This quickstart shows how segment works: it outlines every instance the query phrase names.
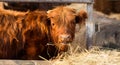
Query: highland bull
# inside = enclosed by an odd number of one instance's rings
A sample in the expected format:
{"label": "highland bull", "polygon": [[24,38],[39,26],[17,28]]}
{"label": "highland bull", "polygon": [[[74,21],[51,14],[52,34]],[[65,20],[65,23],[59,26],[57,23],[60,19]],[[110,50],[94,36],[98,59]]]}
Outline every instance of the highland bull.
{"label": "highland bull", "polygon": [[[87,18],[87,13],[84,11],[83,10],[78,13],[76,13],[76,10],[64,6],[60,6],[46,13],[45,11],[40,11],[28,12],[23,15],[16,15],[1,11],[0,16],[0,58],[3,59],[39,59],[39,55],[44,57],[47,59],[49,59],[56,55],[60,52],[64,52],[67,51],[68,47],[68,43],[72,42],[74,38],[75,33],[75,29],[76,23],[78,23],[84,25],[83,23],[85,23],[85,19]],[[48,45],[51,43],[53,45]]]}

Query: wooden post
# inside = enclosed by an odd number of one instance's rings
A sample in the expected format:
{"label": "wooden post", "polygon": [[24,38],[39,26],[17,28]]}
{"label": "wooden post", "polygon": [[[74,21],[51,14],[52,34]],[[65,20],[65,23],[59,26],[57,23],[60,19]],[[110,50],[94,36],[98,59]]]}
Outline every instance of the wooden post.
{"label": "wooden post", "polygon": [[93,4],[91,3],[87,3],[87,7],[88,19],[86,23],[86,46],[88,50],[92,47],[93,39],[93,35],[95,31],[95,28],[93,20]]}

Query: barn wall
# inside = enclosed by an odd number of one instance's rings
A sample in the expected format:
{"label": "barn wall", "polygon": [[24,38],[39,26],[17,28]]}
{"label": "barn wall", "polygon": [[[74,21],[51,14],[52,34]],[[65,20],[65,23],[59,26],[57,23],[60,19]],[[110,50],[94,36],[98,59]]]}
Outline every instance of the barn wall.
{"label": "barn wall", "polygon": [[120,13],[120,6],[119,8],[120,4],[120,0],[93,0],[95,1],[94,6],[95,10],[100,11],[104,12],[102,13],[110,14],[112,12],[116,13]]}
{"label": "barn wall", "polygon": [[26,11],[30,10],[28,11],[41,10],[48,10],[61,5],[66,5],[70,3],[43,3],[29,2],[4,2],[4,8],[7,9],[15,10],[20,11]]}

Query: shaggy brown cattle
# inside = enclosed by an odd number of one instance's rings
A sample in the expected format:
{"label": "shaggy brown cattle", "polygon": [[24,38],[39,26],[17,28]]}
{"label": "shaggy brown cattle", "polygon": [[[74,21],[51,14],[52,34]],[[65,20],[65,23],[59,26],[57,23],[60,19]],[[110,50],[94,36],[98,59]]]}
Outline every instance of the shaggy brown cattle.
{"label": "shaggy brown cattle", "polygon": [[48,15],[46,12],[42,11],[27,12],[25,13],[20,14],[20,15],[12,13],[5,11],[0,11],[0,59],[40,59],[39,56],[39,55],[44,57],[47,59],[49,59],[54,56],[57,55],[58,52],[62,52],[67,50],[68,46],[68,43],[72,42],[74,38],[75,30],[76,23],[80,23],[81,25],[82,21],[84,24],[86,17],[87,19],[87,15],[85,11],[80,11],[80,13],[76,14],[76,11],[73,9],[62,6],[60,7],[58,7],[48,12]]}
{"label": "shaggy brown cattle", "polygon": [[72,42],[74,38],[75,30],[76,23],[78,23],[81,25],[79,26],[84,25],[85,21],[86,17],[87,19],[87,14],[86,12],[82,10],[78,13],[77,13],[75,9],[70,8],[63,6],[59,6],[61,7],[58,7],[52,10],[48,11],[48,17],[50,20],[50,25],[51,23],[50,30],[50,34],[52,38],[51,39],[54,43],[56,47],[57,47],[59,52],[64,51],[66,51],[68,47],[68,43]]}
{"label": "shaggy brown cattle", "polygon": [[39,59],[38,55],[42,55],[40,54],[42,53],[44,49],[46,44],[49,42],[48,35],[48,30],[49,32],[48,28],[49,26],[47,24],[47,16],[46,12],[42,11],[38,11],[25,13],[21,15],[21,14],[19,15],[13,14],[17,12],[12,13],[11,11],[11,13],[8,11],[0,11],[0,59]]}

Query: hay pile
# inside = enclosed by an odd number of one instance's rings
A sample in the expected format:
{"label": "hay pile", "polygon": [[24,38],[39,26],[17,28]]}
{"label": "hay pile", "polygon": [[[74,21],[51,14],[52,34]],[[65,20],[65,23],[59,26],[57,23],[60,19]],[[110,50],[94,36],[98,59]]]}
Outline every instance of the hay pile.
{"label": "hay pile", "polygon": [[99,48],[95,48],[89,51],[85,51],[85,50],[81,52],[76,52],[75,50],[68,54],[67,53],[61,56],[59,56],[59,58],[52,60],[50,60],[50,63],[53,65],[120,65],[120,51],[118,50],[113,49],[115,50],[105,50],[101,49],[101,51]]}

